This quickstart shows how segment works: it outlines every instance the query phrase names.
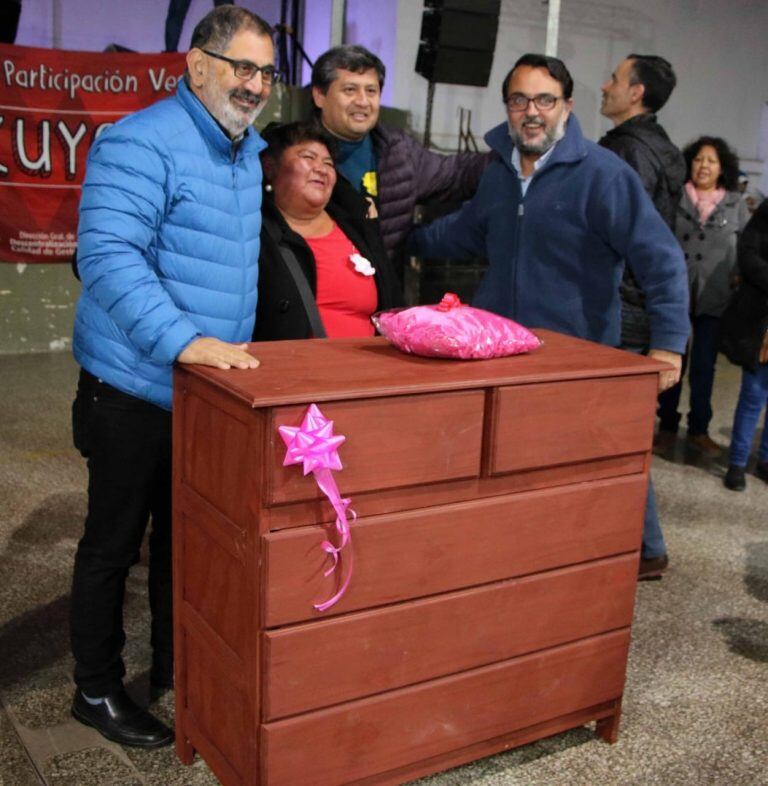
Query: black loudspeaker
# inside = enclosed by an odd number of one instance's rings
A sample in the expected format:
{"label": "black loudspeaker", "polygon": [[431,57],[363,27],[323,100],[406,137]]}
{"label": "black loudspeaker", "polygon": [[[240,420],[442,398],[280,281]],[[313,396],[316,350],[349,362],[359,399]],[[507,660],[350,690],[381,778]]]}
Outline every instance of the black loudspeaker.
{"label": "black loudspeaker", "polygon": [[422,22],[420,41],[415,70],[431,82],[487,87],[493,60],[501,0],[425,0]]}

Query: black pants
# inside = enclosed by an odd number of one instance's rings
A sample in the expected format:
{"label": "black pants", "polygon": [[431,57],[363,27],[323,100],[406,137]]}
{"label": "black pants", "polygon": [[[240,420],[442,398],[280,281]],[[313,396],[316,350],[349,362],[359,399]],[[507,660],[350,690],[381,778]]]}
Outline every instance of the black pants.
{"label": "black pants", "polygon": [[660,396],[658,412],[660,419],[660,430],[676,432],[681,416],[678,410],[682,389],[682,378],[686,368],[686,362],[689,362],[690,407],[688,417],[688,434],[695,436],[708,434],[708,430],[713,414],[711,402],[720,337],[720,317],[705,315],[692,316],[692,337],[689,351],[684,355],[681,381]]}
{"label": "black pants", "polygon": [[138,561],[143,538],[150,516],[153,522],[150,536],[149,593],[152,621],[153,673],[165,678],[172,671],[171,496],[171,413],[147,402],[123,393],[81,370],[77,394],[73,407],[73,433],[75,445],[89,462],[88,509],[83,536],[78,545],[75,560],[71,601],[71,643],[75,662],[75,683],[90,697],[104,696],[120,687],[125,670],[121,654],[125,640],[123,610],[126,581],[130,567]]}

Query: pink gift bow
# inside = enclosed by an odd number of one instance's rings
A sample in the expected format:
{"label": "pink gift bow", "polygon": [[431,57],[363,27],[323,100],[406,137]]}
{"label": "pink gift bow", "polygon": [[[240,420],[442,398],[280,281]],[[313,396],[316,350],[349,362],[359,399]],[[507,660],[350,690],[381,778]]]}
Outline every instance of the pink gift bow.
{"label": "pink gift bow", "polygon": [[[343,468],[336,449],[346,440],[344,435],[333,435],[333,422],[326,419],[315,404],[310,404],[300,427],[280,426],[278,430],[287,448],[283,466],[303,463],[303,475],[313,473],[318,486],[329,499],[337,515],[335,524],[342,540],[337,548],[328,539],[321,544],[321,548],[333,558],[333,565],[323,574],[327,577],[338,569],[340,553],[351,538],[346,512],[352,500],[341,497],[332,472]],[[349,566],[346,577],[337,591],[332,597],[320,604],[313,604],[316,610],[325,611],[336,603],[345,593],[350,583],[353,567],[352,550],[347,551]],[[353,523],[356,518],[355,512],[350,510]]]}

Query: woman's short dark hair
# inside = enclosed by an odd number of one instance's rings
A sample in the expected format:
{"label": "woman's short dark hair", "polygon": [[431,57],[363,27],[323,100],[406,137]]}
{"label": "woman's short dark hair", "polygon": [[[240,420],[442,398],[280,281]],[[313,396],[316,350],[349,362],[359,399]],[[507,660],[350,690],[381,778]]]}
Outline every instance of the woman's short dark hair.
{"label": "woman's short dark hair", "polygon": [[286,149],[295,145],[310,141],[318,142],[325,145],[334,161],[337,159],[338,147],[335,138],[328,132],[315,120],[299,121],[286,124],[274,123],[269,124],[260,135],[269,146],[261,154],[262,159],[269,159],[278,163]]}
{"label": "woman's short dark hair", "polygon": [[380,89],[383,88],[386,70],[382,61],[374,54],[364,47],[357,45],[342,45],[330,49],[321,55],[316,61],[312,70],[311,86],[319,89],[324,95],[334,80],[338,77],[337,71],[341,69],[356,73],[362,73],[372,69],[376,71]]}
{"label": "woman's short dark hair", "polygon": [[686,146],[683,152],[687,167],[687,179],[690,180],[693,160],[704,146],[709,146],[715,149],[721,166],[721,173],[716,184],[731,192],[737,190],[738,182],[739,160],[736,154],[721,137],[702,136]]}
{"label": "woman's short dark hair", "polygon": [[243,30],[254,30],[257,34],[271,38],[274,32],[270,25],[254,13],[244,8],[233,5],[223,5],[215,8],[211,11],[198,23],[193,32],[191,42],[191,48],[206,48],[216,51],[222,52],[226,50],[235,34]]}
{"label": "woman's short dark hair", "polygon": [[560,59],[545,55],[528,53],[519,58],[505,78],[502,87],[502,101],[507,102],[507,88],[514,72],[519,66],[527,66],[535,68],[543,68],[556,80],[561,84],[564,99],[570,99],[573,91],[573,80],[566,66]]}
{"label": "woman's short dark hair", "polygon": [[650,55],[630,54],[626,58],[632,62],[632,69],[629,81],[631,85],[640,84],[645,87],[642,103],[645,108],[651,112],[656,113],[664,106],[676,84],[676,76],[670,63],[660,56]]}

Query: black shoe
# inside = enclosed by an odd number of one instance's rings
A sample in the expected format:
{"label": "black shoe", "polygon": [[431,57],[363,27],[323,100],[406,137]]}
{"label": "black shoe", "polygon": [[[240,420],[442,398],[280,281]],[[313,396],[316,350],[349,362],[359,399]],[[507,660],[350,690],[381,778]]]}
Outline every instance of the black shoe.
{"label": "black shoe", "polygon": [[768,461],[758,461],[755,468],[755,475],[762,480],[768,484]]}
{"label": "black shoe", "polygon": [[730,465],[723,480],[725,487],[733,491],[744,491],[746,487],[745,470],[746,468],[734,465]]}
{"label": "black shoe", "polygon": [[667,570],[669,562],[667,553],[661,556],[653,558],[641,558],[639,563],[638,572],[638,581],[659,580],[662,578],[662,574]]}
{"label": "black shoe", "polygon": [[677,442],[677,432],[660,429],[654,436],[653,441],[653,451],[654,453],[663,455],[672,450],[675,446]]}
{"label": "black shoe", "polygon": [[73,717],[80,722],[95,729],[107,739],[122,745],[144,748],[158,748],[171,744],[174,740],[174,731],[135,703],[122,688],[109,695],[99,705],[92,705],[87,702],[80,690],[76,690],[71,710]]}

